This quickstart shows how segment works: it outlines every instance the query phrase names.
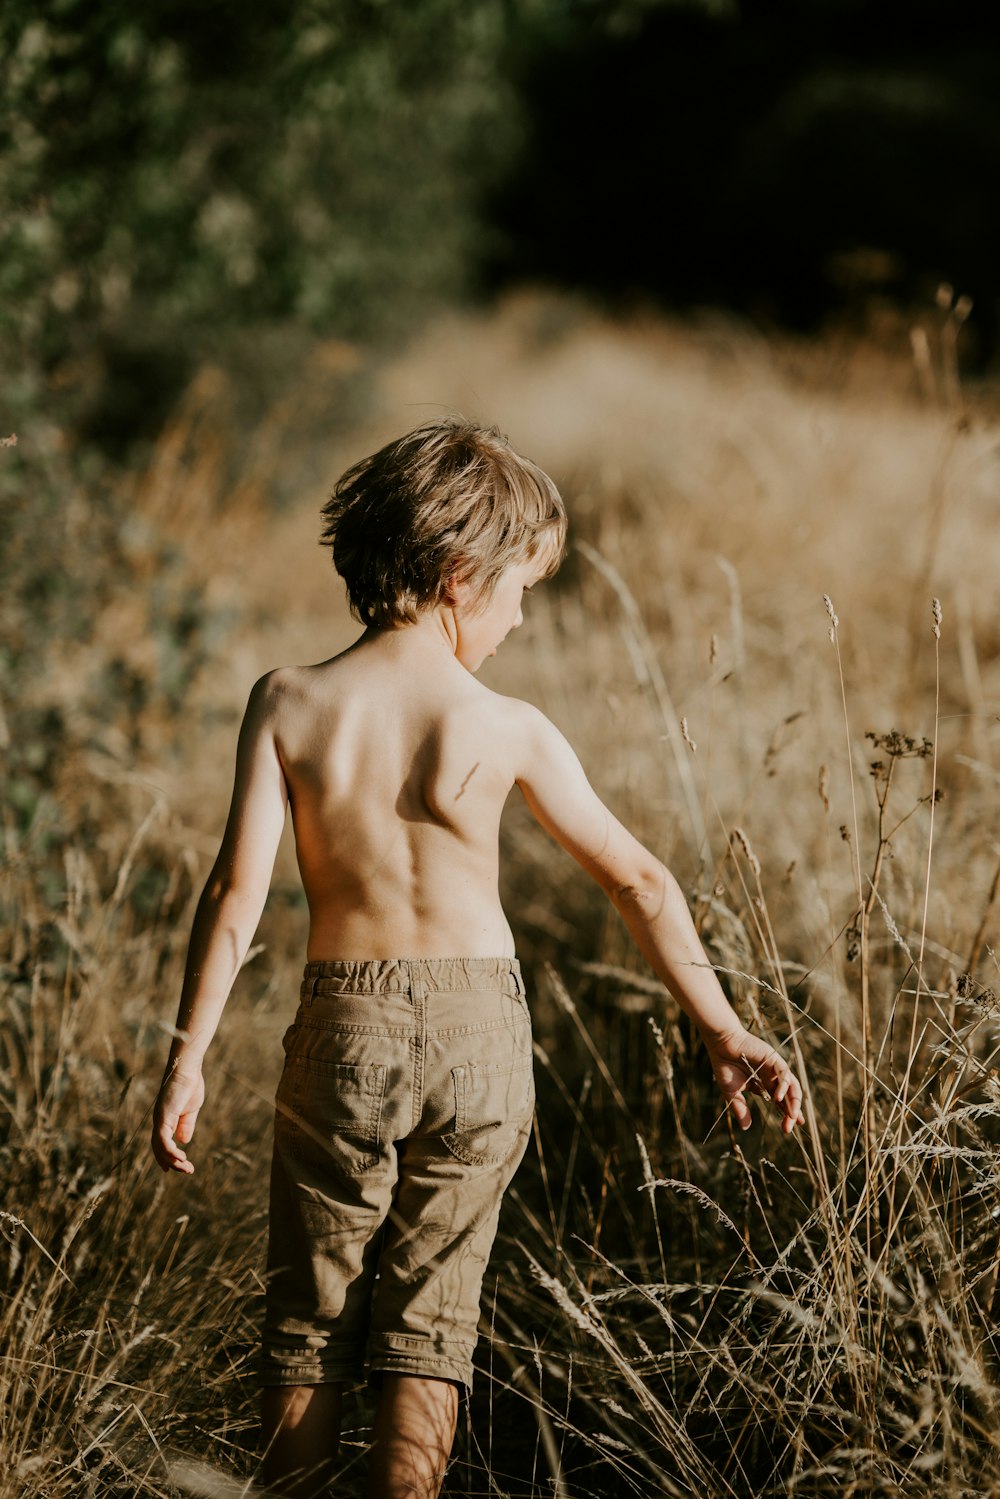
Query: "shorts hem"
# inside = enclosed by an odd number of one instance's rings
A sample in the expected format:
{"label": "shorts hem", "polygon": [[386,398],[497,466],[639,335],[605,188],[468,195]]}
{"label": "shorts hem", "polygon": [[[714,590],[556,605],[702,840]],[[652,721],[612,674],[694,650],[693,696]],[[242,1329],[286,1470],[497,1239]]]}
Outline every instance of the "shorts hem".
{"label": "shorts hem", "polygon": [[400,1373],[445,1380],[461,1385],[466,1392],[471,1392],[474,1372],[471,1362],[452,1358],[429,1355],[392,1353],[374,1355],[369,1368],[369,1383],[378,1389],[383,1374]]}
{"label": "shorts hem", "polygon": [[262,1367],[258,1374],[258,1385],[263,1388],[294,1386],[311,1386],[342,1383],[350,1385],[361,1385],[365,1379],[365,1367],[362,1361],[354,1361],[333,1363],[313,1363],[299,1367],[289,1365]]}

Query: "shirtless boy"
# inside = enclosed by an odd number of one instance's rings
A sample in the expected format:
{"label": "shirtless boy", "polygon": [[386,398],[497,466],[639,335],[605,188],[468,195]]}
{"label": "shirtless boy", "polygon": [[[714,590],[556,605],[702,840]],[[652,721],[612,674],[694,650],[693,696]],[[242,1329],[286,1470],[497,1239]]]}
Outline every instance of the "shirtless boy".
{"label": "shirtless boy", "polygon": [[152,1151],[163,1170],[192,1173],[187,1151],[204,1097],[202,1061],[262,912],[288,804],[310,916],[306,971],[277,1096],[263,1363],[264,1478],[270,1492],[298,1498],[328,1492],[339,1438],[341,1389],[367,1372],[380,1387],[368,1490],[379,1499],[435,1499],[455,1435],[459,1389],[471,1383],[481,1285],[503,1192],[526,1146],[533,1105],[530,1024],[512,934],[498,898],[498,827],[504,802],[516,784],[539,822],[603,888],[650,964],[704,1038],[722,1095],[743,1129],[752,1123],[746,1091],[771,1096],[787,1133],[802,1121],[800,1084],[774,1048],[742,1026],[718,985],[675,879],[602,805],[563,735],[534,706],[490,692],[474,675],[522,619],[522,597],[557,568],[565,541],[566,513],[553,482],[495,431],[447,418],[418,428],[347,471],[324,511],[324,536],[365,633],[348,650],[322,664],[271,671],[251,691],[239,741],[233,802],[220,852],[196,911],[174,1043],[155,1108]]}

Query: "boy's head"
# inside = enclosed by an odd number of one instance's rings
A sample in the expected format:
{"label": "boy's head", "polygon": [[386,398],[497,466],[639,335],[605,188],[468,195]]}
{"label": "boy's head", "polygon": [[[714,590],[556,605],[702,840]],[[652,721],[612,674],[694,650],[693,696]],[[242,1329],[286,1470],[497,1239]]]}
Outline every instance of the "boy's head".
{"label": "boy's head", "polygon": [[331,547],[335,567],[345,580],[353,613],[364,624],[390,628],[415,621],[419,613],[448,599],[449,586],[460,580],[471,586],[476,603],[487,604],[499,577],[508,566],[536,557],[545,562],[543,576],[551,576],[559,565],[566,536],[566,511],[556,487],[541,469],[515,452],[501,432],[453,416],[432,421],[390,443],[344,472],[324,510],[321,544]]}

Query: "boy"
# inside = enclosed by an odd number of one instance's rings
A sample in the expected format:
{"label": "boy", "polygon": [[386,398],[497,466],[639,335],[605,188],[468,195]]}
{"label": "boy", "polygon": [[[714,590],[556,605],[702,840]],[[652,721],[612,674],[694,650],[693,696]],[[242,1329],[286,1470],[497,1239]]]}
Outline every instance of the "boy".
{"label": "boy", "polygon": [[470,1386],[481,1286],[503,1192],[525,1149],[533,1107],[530,1024],[511,932],[498,899],[498,825],[506,796],[516,783],[536,818],[603,887],[649,962],[702,1033],[723,1095],[744,1129],[751,1124],[745,1090],[769,1094],[782,1111],[785,1132],[802,1122],[800,1085],[774,1049],[742,1027],[709,967],[676,881],[602,806],[564,737],[533,706],[491,692],[474,679],[479,666],[522,621],[522,596],[559,566],[567,529],[564,505],[553,483],[494,430],[449,418],[420,427],[347,471],[325,509],[324,536],[365,633],[348,651],[316,666],[276,670],[255,684],[240,735],[233,802],[220,853],[195,916],[177,1028],[154,1116],[153,1151],[163,1170],[194,1171],[186,1153],[203,1099],[202,1060],[259,920],[288,803],[310,915],[306,970],[277,1097],[263,1354],[264,1479],[274,1493],[298,1496],[326,1492],[338,1446],[341,1387],[367,1367],[380,1386],[368,1490],[383,1499],[437,1496],[454,1436],[460,1386]]}

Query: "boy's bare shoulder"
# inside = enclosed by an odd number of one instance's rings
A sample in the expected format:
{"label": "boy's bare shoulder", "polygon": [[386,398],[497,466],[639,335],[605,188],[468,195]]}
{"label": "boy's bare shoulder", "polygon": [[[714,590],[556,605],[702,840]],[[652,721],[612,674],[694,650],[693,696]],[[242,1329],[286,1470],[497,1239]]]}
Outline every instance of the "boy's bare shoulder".
{"label": "boy's bare shoulder", "polygon": [[309,687],[308,668],[293,666],[283,666],[271,670],[256,680],[250,692],[243,720],[241,736],[254,741],[272,740],[280,749],[289,734],[296,735],[298,726],[308,720],[314,699]]}
{"label": "boy's bare shoulder", "polygon": [[518,765],[529,764],[535,755],[543,753],[557,742],[565,742],[560,732],[539,708],[527,701],[494,692],[477,683],[477,688],[485,700],[482,706],[483,719],[512,752]]}
{"label": "boy's bare shoulder", "polygon": [[274,668],[262,676],[254,683],[249,700],[249,709],[265,719],[272,719],[283,711],[306,705],[321,695],[323,675],[331,663],[326,662],[315,665],[287,665]]}
{"label": "boy's bare shoulder", "polygon": [[549,722],[538,708],[525,700],[497,693],[477,683],[483,702],[483,712],[498,722],[509,726],[511,732],[518,735],[529,734],[540,724]]}
{"label": "boy's bare shoulder", "polygon": [[246,715],[263,723],[273,719],[283,704],[299,690],[297,676],[301,668],[282,666],[269,671],[255,681],[249,695]]}
{"label": "boy's bare shoulder", "polygon": [[495,700],[497,719],[505,725],[504,740],[508,750],[513,779],[525,792],[545,784],[566,790],[572,785],[578,786],[586,780],[584,770],[574,749],[562,732],[539,708],[523,700],[491,694]]}

